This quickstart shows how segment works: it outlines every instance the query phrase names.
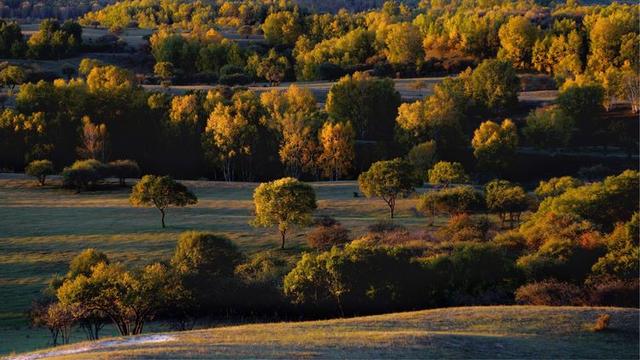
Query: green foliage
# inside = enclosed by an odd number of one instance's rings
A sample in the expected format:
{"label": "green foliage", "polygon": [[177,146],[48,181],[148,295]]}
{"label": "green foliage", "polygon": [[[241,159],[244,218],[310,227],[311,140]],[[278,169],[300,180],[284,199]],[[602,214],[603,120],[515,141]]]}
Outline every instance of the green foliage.
{"label": "green foliage", "polygon": [[162,227],[165,227],[164,217],[166,209],[172,206],[183,207],[189,205],[197,204],[197,197],[181,183],[174,181],[170,176],[165,176],[145,175],[141,180],[136,183],[129,198],[130,203],[134,206],[155,206],[161,212],[161,216]]}
{"label": "green foliage", "polygon": [[519,68],[527,68],[531,61],[532,53],[532,49],[538,35],[539,30],[524,16],[517,16],[509,19],[509,21],[500,27],[499,34],[501,48],[498,54],[499,58],[510,61],[514,65]]}
{"label": "green foliage", "polygon": [[283,11],[270,14],[265,20],[262,28],[266,41],[273,45],[294,45],[299,36],[302,34],[302,25],[298,12]]}
{"label": "green foliage", "polygon": [[121,186],[125,186],[126,178],[135,178],[139,177],[141,172],[137,162],[130,160],[115,160],[107,164],[110,174],[115,177],[118,178]]}
{"label": "green foliage", "polygon": [[436,157],[437,146],[434,140],[424,142],[414,146],[407,155],[407,161],[411,164],[415,171],[415,176],[417,179],[421,179],[423,175],[432,167],[435,161]]}
{"label": "green foliage", "polygon": [[569,189],[576,188],[583,185],[583,183],[581,180],[574,178],[570,176],[562,176],[564,177],[552,178],[547,181],[540,181],[539,185],[535,190],[535,194],[542,199],[549,197],[559,196],[565,192]]}
{"label": "green foliage", "polygon": [[17,58],[23,56],[26,48],[26,44],[20,27],[17,22],[9,22],[4,20],[0,20],[0,56],[4,58]]}
{"label": "green foliage", "polygon": [[440,161],[434,165],[433,168],[429,169],[427,174],[428,182],[433,185],[442,185],[445,189],[451,184],[464,184],[469,182],[470,180],[463,167],[462,164],[455,162]]}
{"label": "green foliage", "polygon": [[559,147],[565,147],[570,143],[574,130],[574,119],[562,110],[562,109],[555,107],[550,108],[539,108],[529,114],[526,121],[526,126],[522,131],[529,144],[541,149],[555,149]]}
{"label": "green foliage", "polygon": [[16,87],[14,86],[24,83],[25,79],[26,79],[26,75],[24,71],[21,67],[17,66],[10,65],[0,70],[0,86],[4,87],[8,87],[12,90]]}
{"label": "green foliage", "polygon": [[55,20],[46,19],[42,21],[38,32],[32,35],[27,42],[28,47],[27,54],[28,57],[39,59],[59,59],[63,57],[71,56],[77,52],[82,44],[82,29],[79,24],[69,20],[61,25]]}
{"label": "green foliage", "polygon": [[294,303],[308,306],[315,309],[333,310],[337,309],[342,314],[383,309],[387,310],[404,308],[425,301],[422,295],[423,287],[418,285],[422,279],[420,266],[410,260],[409,253],[400,249],[378,248],[351,244],[342,249],[335,247],[330,251],[318,254],[305,254],[295,267],[284,279],[284,292]]}
{"label": "green foliage", "polygon": [[603,104],[604,91],[601,85],[595,84],[587,85],[574,85],[563,89],[559,94],[557,100],[558,106],[562,111],[573,119],[573,123],[581,132],[581,136],[589,138],[597,136],[597,131],[601,129],[602,124],[598,120],[603,109],[602,102]]}
{"label": "green foliage", "polygon": [[30,176],[37,178],[40,185],[43,186],[45,185],[46,177],[54,173],[54,168],[52,162],[48,160],[35,160],[28,164],[25,169],[25,173]]}
{"label": "green foliage", "polygon": [[424,213],[429,213],[433,218],[438,213],[445,213],[450,215],[454,215],[466,213],[482,209],[484,204],[484,200],[481,193],[475,190],[470,186],[458,186],[460,187],[447,188],[436,191],[430,191],[425,193],[421,196],[417,206],[418,210]]}
{"label": "green foliage", "polygon": [[570,189],[556,197],[549,197],[542,202],[537,212],[531,220],[535,221],[548,213],[575,215],[596,225],[605,230],[610,230],[616,222],[628,221],[638,209],[638,203],[640,176],[637,171],[627,170],[618,175],[608,177],[603,181],[585,185]]}
{"label": "green foliage", "polygon": [[394,217],[395,204],[398,197],[406,196],[414,191],[414,187],[415,181],[412,177],[413,173],[411,166],[404,160],[397,158],[393,160],[381,161],[372,164],[368,171],[361,173],[358,179],[359,186],[364,195],[368,197],[380,197],[386,202],[390,209],[390,218]]}
{"label": "green foliage", "polygon": [[632,217],[630,221],[624,224],[620,223],[615,227],[612,233],[605,238],[605,242],[607,247],[607,253],[596,262],[593,266],[593,272],[597,275],[609,275],[621,279],[636,279],[639,271],[640,257],[639,232],[640,230],[640,216],[636,212]]}
{"label": "green foliage", "polygon": [[474,150],[474,157],[477,158],[479,166],[490,173],[499,174],[506,172],[510,167],[515,158],[518,144],[518,136],[515,124],[510,119],[506,119],[500,124],[490,121],[483,122],[477,130],[475,130],[471,144]]}
{"label": "green foliage", "polygon": [[67,279],[73,279],[81,275],[87,277],[91,276],[94,267],[100,263],[109,264],[109,260],[106,254],[93,248],[89,248],[84,250],[73,258],[69,265],[69,270],[66,276]]}
{"label": "green foliage", "polygon": [[285,76],[287,71],[290,67],[289,63],[286,57],[280,56],[276,53],[274,49],[271,49],[266,57],[261,60],[257,69],[257,76],[264,78],[268,81],[273,85],[278,86]]}
{"label": "green foliage", "polygon": [[265,227],[277,226],[280,232],[282,241],[281,248],[284,249],[286,232],[293,226],[303,226],[308,225],[311,221],[312,212],[317,208],[315,192],[312,187],[293,178],[284,178],[268,183],[263,183],[258,186],[254,193],[255,217],[251,225]]}
{"label": "green foliage", "polygon": [[92,159],[87,160],[79,160],[75,162],[69,167],[65,167],[62,172],[63,182],[65,186],[73,187],[78,191],[85,190],[92,186],[94,186],[100,181],[106,177],[108,171],[106,166],[98,160]]}
{"label": "green foliage", "polygon": [[519,222],[521,213],[529,207],[529,199],[523,188],[504,180],[493,180],[486,185],[485,190],[485,195],[487,208],[493,212],[498,213],[503,226],[508,217],[512,228],[515,222]]}
{"label": "green foliage", "polygon": [[473,71],[466,85],[476,105],[485,111],[500,113],[512,110],[518,103],[518,96],[520,88],[520,81],[511,63],[507,61],[495,60],[485,60]]}
{"label": "green foliage", "polygon": [[453,243],[468,242],[486,242],[489,237],[489,232],[492,228],[492,224],[486,216],[473,218],[466,213],[459,213],[459,214],[452,216],[444,227],[438,229],[437,234],[440,241]]}
{"label": "green foliage", "polygon": [[327,97],[326,110],[330,118],[344,122],[350,121],[354,127],[357,140],[390,140],[393,130],[398,107],[400,103],[400,95],[395,89],[393,81],[389,79],[375,79],[364,73],[356,72],[353,76],[347,75],[331,87]]}

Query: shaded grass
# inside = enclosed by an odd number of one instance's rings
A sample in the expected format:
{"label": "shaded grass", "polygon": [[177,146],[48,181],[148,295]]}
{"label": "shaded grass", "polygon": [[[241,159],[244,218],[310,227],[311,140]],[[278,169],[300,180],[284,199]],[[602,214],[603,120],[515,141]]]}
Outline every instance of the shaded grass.
{"label": "shaded grass", "polygon": [[[88,352],[57,357],[63,359],[100,358],[119,359],[144,358],[165,359],[188,358],[436,358],[599,358],[638,359],[638,309],[602,308],[510,306],[494,306],[441,309],[344,319],[295,323],[281,323],[235,326],[171,334],[175,339],[162,343],[118,346],[104,349],[96,348]],[[610,314],[612,320],[610,330],[605,332],[592,332],[588,327],[600,313]]]}

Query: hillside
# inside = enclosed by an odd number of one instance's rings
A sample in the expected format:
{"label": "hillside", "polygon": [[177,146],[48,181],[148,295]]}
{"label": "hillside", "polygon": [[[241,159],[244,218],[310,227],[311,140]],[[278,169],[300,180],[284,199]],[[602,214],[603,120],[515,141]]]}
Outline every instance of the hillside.
{"label": "hillside", "polygon": [[[638,311],[634,309],[608,308],[498,306],[494,307],[469,307],[442,309],[335,320],[289,323],[246,325],[140,337],[136,339],[102,341],[98,343],[83,343],[21,356],[17,359],[34,359],[46,356],[68,359],[195,358],[227,358],[231,357],[250,358],[393,358],[541,358],[638,358]],[[612,317],[609,329],[601,332],[595,332],[589,329],[598,315],[606,313]]]}

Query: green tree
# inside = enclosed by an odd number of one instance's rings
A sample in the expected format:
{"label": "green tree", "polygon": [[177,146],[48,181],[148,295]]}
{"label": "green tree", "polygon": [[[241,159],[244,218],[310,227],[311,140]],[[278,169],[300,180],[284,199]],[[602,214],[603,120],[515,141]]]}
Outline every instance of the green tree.
{"label": "green tree", "polygon": [[165,212],[171,206],[183,207],[189,205],[197,204],[197,197],[181,183],[174,181],[170,176],[165,176],[145,175],[133,188],[129,200],[133,206],[154,206],[161,212],[161,223],[163,228],[165,228]]}
{"label": "green tree", "polygon": [[109,171],[111,175],[119,179],[120,186],[126,186],[126,178],[136,178],[140,176],[140,169],[136,161],[130,160],[116,160],[108,163]]}
{"label": "green tree", "polygon": [[109,264],[109,260],[106,254],[93,248],[89,248],[84,250],[79,254],[74,257],[71,261],[69,265],[69,270],[66,276],[67,279],[73,279],[81,275],[88,277],[91,276],[92,270],[95,266],[101,263]]}
{"label": "green tree", "polygon": [[415,146],[411,149],[407,155],[407,160],[412,166],[415,170],[416,178],[420,179],[433,165],[436,159],[437,146],[435,141],[431,140],[419,144]]}
{"label": "green tree", "polygon": [[267,55],[260,62],[257,69],[257,75],[265,79],[270,82],[271,86],[275,86],[279,85],[284,78],[290,66],[289,62],[286,57],[280,56],[276,53],[274,49],[271,49]]}
{"label": "green tree", "polygon": [[428,182],[433,185],[442,185],[445,189],[451,184],[461,184],[468,183],[470,180],[463,167],[462,164],[455,162],[440,161],[433,166],[433,168],[429,169],[427,173]]}
{"label": "green tree", "polygon": [[514,224],[520,221],[520,216],[529,206],[529,200],[525,191],[522,187],[516,185],[504,180],[493,180],[486,185],[485,190],[485,196],[487,208],[491,211],[496,213],[500,216],[502,227],[508,218],[512,229]]}
{"label": "green tree", "polygon": [[636,212],[629,222],[617,224],[613,232],[606,237],[605,241],[607,248],[607,253],[594,264],[592,269],[595,274],[602,275],[608,275],[623,279],[636,279],[639,271],[640,257],[640,241],[639,237],[640,223],[640,216]]}
{"label": "green tree", "polygon": [[25,173],[30,176],[37,178],[40,185],[43,186],[45,185],[46,177],[54,173],[54,168],[52,162],[48,160],[35,160],[28,164],[25,169]]}
{"label": "green tree", "polygon": [[393,64],[415,64],[422,61],[424,56],[424,51],[422,45],[422,36],[417,28],[412,23],[397,23],[389,26],[385,40],[386,48],[387,46],[386,54],[388,61]]}
{"label": "green tree", "polygon": [[154,74],[158,77],[164,81],[171,81],[175,73],[173,64],[170,62],[157,62],[154,66]]}
{"label": "green tree", "polygon": [[255,219],[251,222],[253,226],[268,227],[277,226],[281,236],[281,250],[285,247],[286,234],[289,229],[294,226],[307,226],[311,221],[312,212],[317,208],[315,190],[310,186],[293,178],[283,178],[275,181],[260,184],[254,192]]}
{"label": "green tree", "polygon": [[350,121],[353,125],[358,140],[390,140],[393,134],[394,122],[397,116],[397,110],[400,103],[400,95],[395,89],[393,81],[389,79],[375,79],[364,73],[356,72],[351,76],[347,75],[331,87],[327,97],[326,110],[332,119],[344,122]]}
{"label": "green tree", "polygon": [[540,149],[555,149],[559,147],[564,147],[568,145],[572,137],[575,128],[573,119],[561,109],[557,107],[552,107],[548,108],[539,108],[531,112],[526,119],[526,125],[523,131],[524,136],[530,144]]}
{"label": "green tree", "polygon": [[558,196],[564,193],[569,189],[575,188],[583,185],[583,182],[581,180],[574,178],[570,176],[564,176],[562,177],[558,177],[552,178],[547,181],[540,181],[539,186],[535,190],[535,194],[542,199],[549,197]]}
{"label": "green tree", "polygon": [[26,75],[24,71],[21,67],[17,66],[10,65],[3,68],[5,69],[0,70],[0,86],[5,87],[9,87],[10,91],[14,89],[16,85],[22,84],[26,79]]}
{"label": "green tree", "polygon": [[518,96],[520,88],[520,82],[511,63],[507,61],[497,60],[484,60],[472,73],[467,82],[468,91],[477,105],[482,109],[494,113],[501,113],[513,109],[518,103]]}
{"label": "green tree", "polygon": [[436,191],[430,191],[423,194],[420,198],[416,208],[423,213],[430,213],[432,219],[436,216],[437,212],[443,212],[451,216],[468,213],[468,212],[481,209],[484,202],[482,195],[471,186],[466,185],[461,187],[448,188]]}
{"label": "green tree", "polygon": [[603,110],[604,88],[598,84],[586,84],[582,85],[578,84],[572,85],[565,84],[561,90],[556,101],[560,109],[566,114],[572,118],[575,125],[578,128],[583,139],[588,139],[598,136],[598,131],[602,130],[602,125],[599,119]]}
{"label": "green tree", "polygon": [[516,126],[510,119],[505,119],[500,125],[494,122],[490,121],[483,122],[475,132],[472,141],[472,146],[474,150],[474,155],[478,161],[479,166],[491,172],[497,173],[501,173],[508,169],[515,157],[518,143],[518,138]]}
{"label": "green tree", "polygon": [[401,159],[397,159],[385,161],[379,161],[371,165],[368,171],[361,173],[358,179],[359,186],[364,195],[368,197],[380,197],[386,202],[390,210],[390,216],[393,220],[397,198],[408,195],[414,191],[415,180],[413,177],[413,172],[410,164]]}

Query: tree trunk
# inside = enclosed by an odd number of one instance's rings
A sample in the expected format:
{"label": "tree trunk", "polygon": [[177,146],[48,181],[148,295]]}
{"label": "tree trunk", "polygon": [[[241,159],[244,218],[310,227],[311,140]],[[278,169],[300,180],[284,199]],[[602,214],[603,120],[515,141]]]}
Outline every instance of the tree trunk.
{"label": "tree trunk", "polygon": [[164,209],[159,209],[159,210],[161,213],[161,220],[162,228],[163,228],[167,227],[165,225],[165,213]]}
{"label": "tree trunk", "polygon": [[280,231],[281,235],[281,249],[284,250],[285,248],[285,240],[286,230],[284,231]]}

